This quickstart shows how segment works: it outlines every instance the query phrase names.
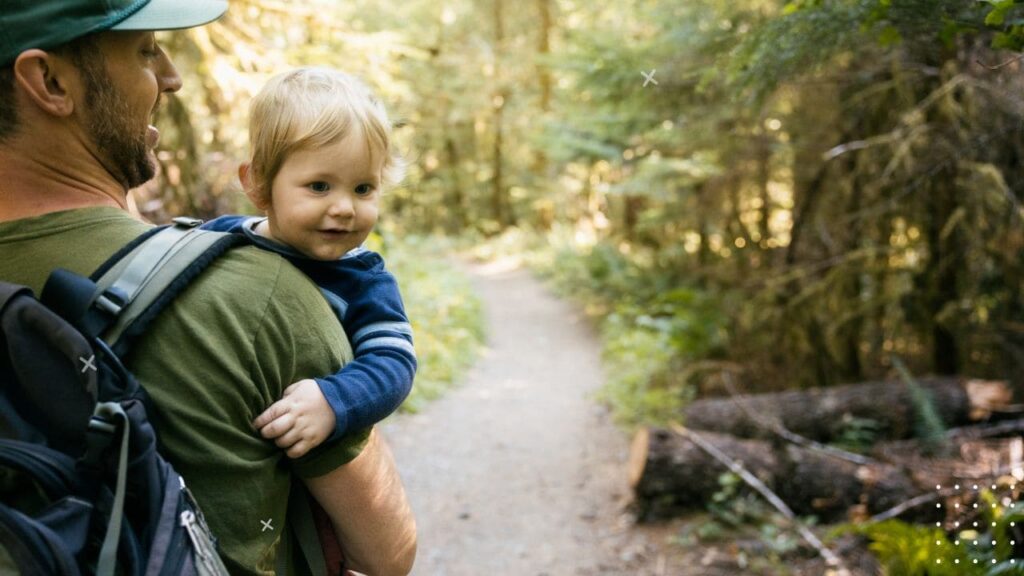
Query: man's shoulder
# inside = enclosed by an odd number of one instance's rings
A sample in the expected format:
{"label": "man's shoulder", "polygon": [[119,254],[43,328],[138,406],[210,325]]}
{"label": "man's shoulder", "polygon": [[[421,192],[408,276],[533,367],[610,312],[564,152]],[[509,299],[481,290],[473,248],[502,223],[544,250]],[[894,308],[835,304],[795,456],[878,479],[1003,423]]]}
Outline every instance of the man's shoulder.
{"label": "man's shoulder", "polygon": [[304,274],[282,256],[253,246],[243,246],[232,250],[214,262],[195,282],[195,292],[216,306],[226,306],[234,310],[236,316],[240,316],[243,310],[254,312],[263,312],[271,306],[304,309],[322,308],[329,316],[329,308],[317,286]]}

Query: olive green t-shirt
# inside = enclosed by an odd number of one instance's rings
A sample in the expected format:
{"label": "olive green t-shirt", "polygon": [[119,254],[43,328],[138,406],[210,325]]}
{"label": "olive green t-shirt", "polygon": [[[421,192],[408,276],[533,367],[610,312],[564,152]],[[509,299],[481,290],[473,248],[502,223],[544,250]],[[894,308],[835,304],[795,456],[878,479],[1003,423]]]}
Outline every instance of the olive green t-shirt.
{"label": "olive green t-shirt", "polygon": [[[349,436],[303,460],[291,461],[272,442],[262,439],[249,423],[282,395],[283,389],[298,380],[335,373],[353,354],[333,313],[315,285],[281,257],[254,247],[236,248],[216,261],[159,316],[125,361],[152,398],[156,413],[150,415],[162,445],[161,452],[181,474],[201,505],[231,574],[273,574],[277,545],[284,530],[289,489],[295,474],[305,478],[325,474],[355,457],[363,447],[368,431]],[[0,279],[29,286],[38,296],[52,268],[61,267],[86,276],[148,227],[117,208],[97,207],[52,213],[38,217],[0,223]]]}

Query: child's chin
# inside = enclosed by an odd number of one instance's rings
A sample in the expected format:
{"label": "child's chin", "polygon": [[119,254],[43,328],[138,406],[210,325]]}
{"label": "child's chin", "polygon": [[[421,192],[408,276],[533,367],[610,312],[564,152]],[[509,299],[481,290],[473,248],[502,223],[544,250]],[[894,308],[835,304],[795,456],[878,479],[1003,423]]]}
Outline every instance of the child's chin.
{"label": "child's chin", "polygon": [[308,256],[314,259],[327,261],[330,260],[337,260],[346,254],[348,250],[334,247],[328,248],[321,247],[321,248],[307,253]]}

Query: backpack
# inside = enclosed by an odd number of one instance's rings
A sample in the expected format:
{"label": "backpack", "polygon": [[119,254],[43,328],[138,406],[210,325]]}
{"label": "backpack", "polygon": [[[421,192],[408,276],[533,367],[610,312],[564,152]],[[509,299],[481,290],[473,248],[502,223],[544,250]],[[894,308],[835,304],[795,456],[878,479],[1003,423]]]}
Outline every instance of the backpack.
{"label": "backpack", "polygon": [[116,253],[88,279],[60,269],[51,274],[38,301],[26,287],[0,282],[0,573],[10,562],[24,575],[80,575],[220,576],[229,574],[216,552],[216,542],[184,480],[158,452],[157,436],[146,415],[149,398],[121,361],[155,317],[217,257],[245,241],[245,236],[198,230],[199,220],[179,218],[171,225],[150,230]]}

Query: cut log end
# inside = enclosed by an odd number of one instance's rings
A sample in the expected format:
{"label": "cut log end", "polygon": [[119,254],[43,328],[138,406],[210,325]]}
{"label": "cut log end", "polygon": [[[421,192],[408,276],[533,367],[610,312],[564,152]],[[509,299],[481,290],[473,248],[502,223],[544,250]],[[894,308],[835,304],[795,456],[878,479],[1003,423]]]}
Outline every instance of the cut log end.
{"label": "cut log end", "polygon": [[974,421],[987,419],[993,411],[1003,411],[1012,403],[1012,391],[1005,381],[967,380],[964,385],[970,403],[970,418]]}
{"label": "cut log end", "polygon": [[647,460],[650,444],[650,431],[645,427],[640,427],[634,437],[631,446],[628,468],[629,476],[629,484],[634,490],[642,479]]}

